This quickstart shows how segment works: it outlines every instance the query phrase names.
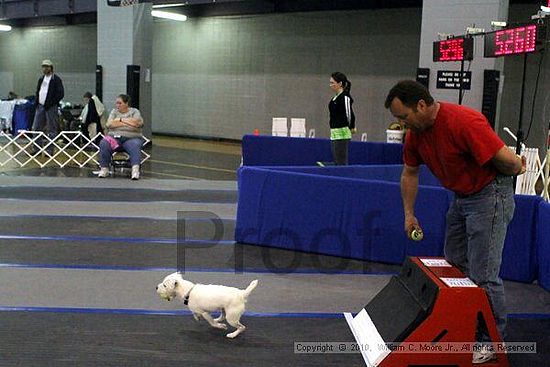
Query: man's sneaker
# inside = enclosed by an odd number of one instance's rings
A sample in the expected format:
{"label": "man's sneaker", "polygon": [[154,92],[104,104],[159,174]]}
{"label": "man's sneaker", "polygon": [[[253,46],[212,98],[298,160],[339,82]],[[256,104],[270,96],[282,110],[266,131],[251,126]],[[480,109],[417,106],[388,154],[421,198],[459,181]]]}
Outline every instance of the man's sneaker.
{"label": "man's sneaker", "polygon": [[98,178],[105,178],[109,176],[109,169],[105,167],[102,167],[99,172],[98,174]]}
{"label": "man's sneaker", "polygon": [[131,179],[134,180],[139,180],[140,176],[140,166],[138,165],[134,165],[133,167],[132,165],[132,170]]}
{"label": "man's sneaker", "polygon": [[473,352],[473,356],[472,361],[473,364],[482,364],[493,360],[496,359],[496,354],[492,351],[486,348],[481,348],[481,350]]}

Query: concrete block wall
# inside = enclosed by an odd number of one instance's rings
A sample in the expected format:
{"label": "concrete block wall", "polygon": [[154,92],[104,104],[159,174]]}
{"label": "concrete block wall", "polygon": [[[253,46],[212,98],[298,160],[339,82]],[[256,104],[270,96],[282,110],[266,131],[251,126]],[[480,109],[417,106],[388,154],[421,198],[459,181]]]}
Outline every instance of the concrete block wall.
{"label": "concrete block wall", "polygon": [[[65,100],[74,103],[81,103],[84,92],[95,90],[96,40],[97,34],[95,25],[80,25],[76,26],[19,28],[15,28],[10,32],[0,34],[0,96],[6,95],[5,89],[9,89],[21,96],[34,95],[37,81],[41,74],[41,61],[47,58],[53,61],[56,73],[63,79],[65,87]],[[8,88],[5,83],[11,83]]]}
{"label": "concrete block wall", "polygon": [[103,66],[103,98],[106,108],[110,111],[114,106],[116,96],[122,93],[126,93],[126,77],[127,65],[133,64],[133,44],[134,30],[133,7],[108,7],[105,1],[98,1],[98,17],[97,38],[96,51],[97,49],[97,64]]}
{"label": "concrete block wall", "polygon": [[151,83],[145,81],[145,74],[147,69],[151,69],[152,61],[151,49],[152,33],[151,3],[125,7],[111,7],[101,0],[97,0],[98,18],[98,37],[97,50],[98,54],[97,61],[103,68],[103,99],[107,109],[112,110],[117,95],[127,92],[127,65],[140,65],[140,94],[139,109],[144,121],[144,135],[150,137],[153,123],[151,116]]}
{"label": "concrete block wall", "polygon": [[395,81],[415,74],[417,66],[421,15],[421,8],[391,10],[322,12],[191,19],[184,23],[155,21],[153,47],[153,110],[154,132],[239,139],[256,128],[263,134],[271,134],[271,117],[302,117],[307,119],[307,129],[316,128],[317,137],[329,137],[327,104],[332,96],[328,84],[332,71],[343,71],[353,83],[352,93],[359,132],[367,132],[371,141],[385,141],[385,131],[392,118],[383,106],[385,95]]}
{"label": "concrete block wall", "polygon": [[0,98],[5,98],[8,94],[8,93],[14,89],[13,87],[14,83],[14,73],[12,72],[0,72]]}

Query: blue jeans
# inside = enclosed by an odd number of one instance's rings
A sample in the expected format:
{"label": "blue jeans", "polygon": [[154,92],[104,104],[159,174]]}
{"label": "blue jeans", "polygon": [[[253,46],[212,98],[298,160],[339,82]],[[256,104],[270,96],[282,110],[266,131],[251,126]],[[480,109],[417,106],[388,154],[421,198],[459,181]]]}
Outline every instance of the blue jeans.
{"label": "blue jeans", "polygon": [[136,165],[140,165],[141,159],[141,149],[143,144],[143,140],[141,137],[135,138],[119,137],[121,138],[116,138],[120,145],[116,150],[113,150],[109,142],[104,139],[102,139],[99,145],[100,149],[100,167],[104,168],[108,168],[111,162],[113,151],[125,151],[129,154],[130,158],[130,162],[132,166]]}
{"label": "blue jeans", "polygon": [[[508,225],[513,216],[515,205],[512,178],[498,175],[495,179],[478,193],[465,197],[456,196],[447,214],[445,249],[445,255],[446,259],[461,270],[479,286],[485,290],[489,299],[499,332],[504,340],[506,324],[506,312],[503,282],[499,275],[502,258],[502,253]],[[478,330],[478,341],[488,341],[487,331],[482,328]]]}
{"label": "blue jeans", "polygon": [[[45,131],[50,139],[52,139],[58,135],[59,129],[59,125],[57,109],[56,105],[46,109],[43,105],[37,104],[36,110],[33,122],[32,129],[34,131]],[[36,143],[40,146],[44,145],[43,144],[43,140],[41,137],[36,139]],[[48,147],[49,152],[53,152],[53,144]]]}

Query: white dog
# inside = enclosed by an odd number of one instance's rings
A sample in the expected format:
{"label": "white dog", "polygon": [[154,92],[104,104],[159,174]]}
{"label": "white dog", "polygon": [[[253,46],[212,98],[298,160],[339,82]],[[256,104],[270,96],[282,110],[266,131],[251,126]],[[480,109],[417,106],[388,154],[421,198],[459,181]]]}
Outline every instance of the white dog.
{"label": "white dog", "polygon": [[[246,327],[240,323],[240,318],[245,310],[245,304],[250,293],[254,290],[258,283],[257,280],[252,281],[247,288],[243,290],[232,287],[217,285],[211,285],[195,284],[184,279],[181,274],[176,272],[166,276],[162,282],[156,288],[158,295],[162,298],[168,301],[178,297],[188,306],[194,317],[198,321],[202,316],[212,327],[220,329],[227,329],[227,325],[222,321],[226,320],[232,326],[237,329],[225,336],[230,338],[234,338],[244,331]],[[215,319],[209,314],[216,311],[222,312],[219,317]]]}

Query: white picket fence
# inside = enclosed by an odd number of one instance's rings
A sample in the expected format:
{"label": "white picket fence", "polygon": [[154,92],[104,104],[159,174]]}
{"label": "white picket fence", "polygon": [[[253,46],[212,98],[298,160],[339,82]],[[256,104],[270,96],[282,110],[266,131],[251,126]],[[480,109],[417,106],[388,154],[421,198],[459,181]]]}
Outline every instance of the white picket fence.
{"label": "white picket fence", "polygon": [[[98,166],[99,146],[79,131],[63,131],[53,138],[48,137],[44,132],[21,130],[15,135],[0,133],[0,168],[9,164],[14,164],[20,167],[25,167],[31,164],[35,164],[41,168],[54,165],[61,168],[71,164],[75,165],[81,168],[87,165],[93,165]],[[150,154],[142,149],[141,164],[150,158]],[[151,141],[145,137],[143,147]],[[42,144],[38,143],[42,140]]]}
{"label": "white picket fence", "polygon": [[[516,187],[516,194],[536,195],[535,186],[539,179],[543,185],[543,189],[540,195],[546,201],[550,202],[550,130],[548,133],[548,140],[549,146],[547,150],[546,155],[542,162],[541,162],[538,148],[528,148],[522,142],[521,147],[521,155],[526,157],[526,172],[522,175],[517,176]],[[517,137],[515,135],[508,127],[504,127],[503,130],[510,135],[513,139],[517,141]],[[516,152],[516,147],[508,146],[512,151]]]}

